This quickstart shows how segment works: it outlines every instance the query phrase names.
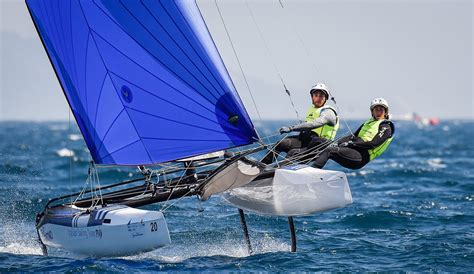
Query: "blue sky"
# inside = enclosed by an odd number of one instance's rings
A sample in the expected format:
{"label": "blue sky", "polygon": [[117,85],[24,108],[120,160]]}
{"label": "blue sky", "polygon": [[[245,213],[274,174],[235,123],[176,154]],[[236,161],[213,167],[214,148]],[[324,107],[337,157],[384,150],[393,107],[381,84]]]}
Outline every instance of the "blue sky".
{"label": "blue sky", "polygon": [[[201,10],[226,65],[251,117],[258,119],[256,107],[263,119],[297,119],[282,86],[279,73],[292,94],[292,99],[302,117],[310,103],[309,89],[314,83],[321,81],[327,84],[336,98],[341,115],[345,118],[363,118],[368,116],[368,104],[374,97],[385,97],[391,105],[391,112],[399,117],[413,112],[426,116],[445,118],[474,118],[473,77],[473,2],[468,0],[438,1],[419,0],[379,1],[336,0],[332,1],[284,1],[270,0],[250,1],[217,1],[251,90],[249,91],[240,70],[214,1],[198,1]],[[23,1],[1,0],[0,44],[1,60],[0,120],[67,120],[69,116],[68,106],[31,21]],[[251,94],[255,98],[256,108],[251,99]]]}

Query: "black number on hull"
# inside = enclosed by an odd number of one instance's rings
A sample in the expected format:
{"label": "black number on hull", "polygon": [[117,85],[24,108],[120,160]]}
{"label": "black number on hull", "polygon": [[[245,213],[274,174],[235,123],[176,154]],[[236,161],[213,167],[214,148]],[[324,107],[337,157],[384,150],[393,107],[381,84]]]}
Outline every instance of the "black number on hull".
{"label": "black number on hull", "polygon": [[151,228],[151,232],[154,232],[158,230],[158,226],[156,222],[151,222],[150,224]]}

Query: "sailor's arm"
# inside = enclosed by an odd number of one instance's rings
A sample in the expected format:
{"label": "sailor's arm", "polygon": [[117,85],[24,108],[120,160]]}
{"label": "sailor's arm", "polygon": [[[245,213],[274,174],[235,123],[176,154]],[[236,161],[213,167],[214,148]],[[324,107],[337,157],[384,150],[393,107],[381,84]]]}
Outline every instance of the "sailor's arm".
{"label": "sailor's arm", "polygon": [[302,123],[291,127],[289,128],[293,131],[303,131],[315,129],[325,125],[334,126],[335,126],[337,122],[337,118],[335,113],[333,110],[329,109],[324,109],[323,111],[322,109],[320,116],[313,121],[312,122],[308,122]]}
{"label": "sailor's arm", "polygon": [[346,143],[347,146],[347,142],[351,141],[355,141],[358,140],[357,134],[358,135],[363,125],[361,125],[355,132],[345,136],[342,137],[337,141],[339,145],[340,144]]}
{"label": "sailor's arm", "polygon": [[365,142],[361,140],[352,143],[352,146],[367,149],[372,149],[379,146],[389,138],[390,138],[392,134],[392,130],[391,127],[388,123],[383,123],[379,125],[379,130],[375,137],[370,141]]}
{"label": "sailor's arm", "polygon": [[353,140],[353,138],[354,140],[353,135],[348,135],[344,136],[338,139],[337,142],[339,144],[345,143]]}

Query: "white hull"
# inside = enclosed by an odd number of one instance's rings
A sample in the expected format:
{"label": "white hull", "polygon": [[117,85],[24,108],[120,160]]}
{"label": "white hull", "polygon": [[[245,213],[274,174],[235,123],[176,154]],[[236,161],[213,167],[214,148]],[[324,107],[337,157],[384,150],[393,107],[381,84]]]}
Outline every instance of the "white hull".
{"label": "white hull", "polygon": [[244,186],[225,192],[222,196],[227,203],[236,207],[264,215],[295,216],[307,215],[330,210],[340,208],[352,203],[352,196],[346,176],[343,172],[317,169],[307,166],[292,166],[276,170],[274,177],[256,180]]}
{"label": "white hull", "polygon": [[127,207],[122,207],[116,210],[106,207],[102,210],[109,212],[101,214],[96,214],[95,219],[100,218],[102,214],[107,223],[90,226],[90,219],[92,214],[83,214],[72,219],[72,226],[68,226],[47,222],[42,225],[39,230],[39,234],[44,244],[48,246],[64,249],[79,254],[90,256],[125,256],[132,255],[153,250],[171,244],[169,233],[165,219],[161,212],[143,210]]}

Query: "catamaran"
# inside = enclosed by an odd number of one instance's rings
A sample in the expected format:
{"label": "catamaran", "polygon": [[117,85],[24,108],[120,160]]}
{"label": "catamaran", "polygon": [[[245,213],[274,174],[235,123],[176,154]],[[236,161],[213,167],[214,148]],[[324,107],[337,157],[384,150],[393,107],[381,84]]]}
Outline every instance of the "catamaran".
{"label": "catamaran", "polygon": [[[44,254],[49,246],[91,256],[125,256],[153,250],[171,244],[170,236],[163,211],[139,210],[142,206],[197,195],[202,202],[217,194],[229,204],[239,209],[245,237],[250,253],[251,247],[243,210],[263,214],[288,217],[292,239],[292,251],[296,251],[296,239],[292,217],[312,214],[346,206],[353,201],[346,176],[343,172],[316,169],[307,165],[307,158],[295,158],[282,164],[266,165],[252,157],[260,152],[271,150],[275,144],[266,144],[258,134],[237,92],[195,0],[143,0],[119,1],[97,0],[26,0],[29,12],[92,158],[85,187],[82,191],[51,199],[37,216],[36,226]],[[111,168],[117,166],[136,166],[139,178],[104,186],[98,184],[98,167]]]}

